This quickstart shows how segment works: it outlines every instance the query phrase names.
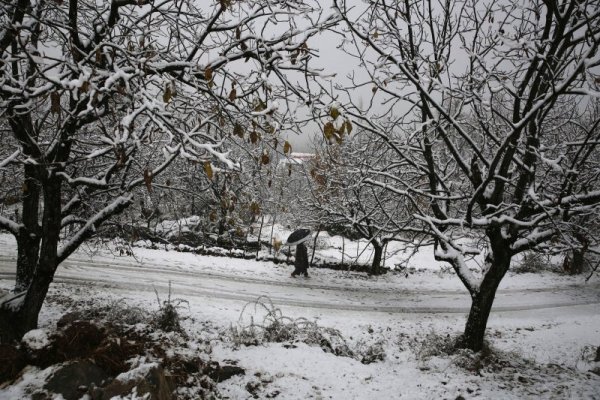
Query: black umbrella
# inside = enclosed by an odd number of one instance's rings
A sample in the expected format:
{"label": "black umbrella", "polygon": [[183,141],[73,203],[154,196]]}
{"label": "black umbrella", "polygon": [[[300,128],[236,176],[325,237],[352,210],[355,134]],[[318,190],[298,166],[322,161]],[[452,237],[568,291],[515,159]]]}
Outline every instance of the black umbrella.
{"label": "black umbrella", "polygon": [[297,245],[306,241],[310,239],[312,232],[308,229],[298,229],[290,234],[285,244],[291,246]]}

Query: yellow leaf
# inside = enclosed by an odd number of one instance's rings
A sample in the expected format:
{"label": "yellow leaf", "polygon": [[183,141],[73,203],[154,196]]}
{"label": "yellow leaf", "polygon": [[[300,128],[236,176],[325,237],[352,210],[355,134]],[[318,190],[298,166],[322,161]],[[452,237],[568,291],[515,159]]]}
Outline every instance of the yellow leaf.
{"label": "yellow leaf", "polygon": [[243,139],[244,137],[244,129],[240,123],[235,123],[234,127],[233,132],[234,135],[239,137]]}
{"label": "yellow leaf", "polygon": [[263,154],[261,158],[261,163],[265,165],[269,163],[270,161],[270,159],[268,155],[267,154]]}
{"label": "yellow leaf", "polygon": [[259,140],[259,135],[256,131],[252,131],[254,132],[251,132],[250,137],[251,143],[254,144]]}
{"label": "yellow leaf", "polygon": [[233,102],[234,101],[235,101],[237,97],[237,93],[235,88],[232,88],[230,93],[229,96],[229,100]]}
{"label": "yellow leaf", "polygon": [[335,107],[331,107],[330,111],[330,115],[335,121],[340,114],[339,110]]}
{"label": "yellow leaf", "polygon": [[212,180],[213,176],[213,172],[211,163],[209,161],[205,161],[203,167],[205,172],[209,180]]}
{"label": "yellow leaf", "polygon": [[204,72],[204,76],[206,81],[208,82],[208,86],[211,87],[212,87],[214,83],[213,78],[213,72],[211,68],[209,67],[207,67]]}
{"label": "yellow leaf", "polygon": [[286,154],[291,153],[292,147],[290,143],[286,140],[284,144],[283,150],[284,154]]}
{"label": "yellow leaf", "polygon": [[102,63],[104,58],[101,49],[97,49],[95,55],[97,65]]}
{"label": "yellow leaf", "polygon": [[172,93],[171,90],[170,85],[167,85],[163,95],[163,99],[164,103],[169,103],[172,97]]}
{"label": "yellow leaf", "polygon": [[329,140],[334,134],[334,132],[335,130],[332,122],[327,122],[324,127],[324,133],[325,137]]}
{"label": "yellow leaf", "polygon": [[345,124],[346,126],[346,131],[349,135],[352,132],[353,128],[352,124],[350,120],[346,120]]}

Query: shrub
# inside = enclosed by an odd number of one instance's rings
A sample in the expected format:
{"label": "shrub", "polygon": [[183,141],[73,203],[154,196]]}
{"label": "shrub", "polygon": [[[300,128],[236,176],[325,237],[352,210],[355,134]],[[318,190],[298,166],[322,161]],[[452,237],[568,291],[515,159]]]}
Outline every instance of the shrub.
{"label": "shrub", "polygon": [[152,325],[165,332],[173,332],[184,333],[180,323],[182,319],[178,311],[182,306],[183,303],[189,304],[185,299],[171,299],[171,281],[169,281],[169,287],[167,300],[161,301],[160,296],[155,288],[155,292],[159,308],[152,320]]}

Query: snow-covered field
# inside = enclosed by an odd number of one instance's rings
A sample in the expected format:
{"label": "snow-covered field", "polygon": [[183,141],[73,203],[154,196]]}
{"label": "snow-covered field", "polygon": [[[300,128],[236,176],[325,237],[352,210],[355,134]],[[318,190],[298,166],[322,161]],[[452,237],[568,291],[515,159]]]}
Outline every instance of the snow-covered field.
{"label": "snow-covered field", "polygon": [[[51,301],[42,309],[41,328],[53,329],[57,320],[71,305],[55,299],[72,298],[76,304],[103,305],[116,301],[151,310],[157,309],[156,291],[164,300],[171,282],[173,296],[188,301],[181,310],[190,342],[189,346],[214,360],[232,362],[245,369],[247,373],[219,383],[217,389],[223,397],[235,399],[258,398],[304,399],[308,398],[357,399],[412,399],[463,398],[508,399],[513,398],[600,399],[600,377],[589,370],[600,367],[590,359],[591,351],[600,345],[600,284],[597,277],[585,284],[584,277],[568,277],[550,273],[509,275],[502,284],[496,305],[489,322],[488,337],[493,352],[485,362],[470,354],[446,354],[444,344],[462,331],[469,299],[457,278],[428,263],[429,253],[417,254],[413,260],[421,269],[409,274],[388,274],[373,278],[361,273],[311,269],[311,279],[290,279],[291,267],[269,263],[160,250],[134,249],[135,257],[122,257],[106,249],[92,252],[82,249],[60,268],[50,294]],[[355,357],[333,354],[300,336],[279,343],[265,342],[255,346],[240,345],[232,333],[243,331],[252,321],[259,325],[265,318],[263,307],[250,304],[261,296],[261,302],[289,320],[323,329],[334,328],[340,334],[335,337],[351,350]],[[10,236],[0,234],[0,289],[9,289],[14,268],[15,245]],[[0,399],[27,398],[27,385],[35,385],[47,371],[30,370],[18,383],[0,389]],[[378,355],[373,363],[363,364],[359,355]]]}

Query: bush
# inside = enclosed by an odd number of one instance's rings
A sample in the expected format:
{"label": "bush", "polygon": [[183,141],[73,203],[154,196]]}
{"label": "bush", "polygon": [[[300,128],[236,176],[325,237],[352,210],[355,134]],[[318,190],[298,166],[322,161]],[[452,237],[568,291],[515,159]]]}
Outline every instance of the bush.
{"label": "bush", "polygon": [[182,319],[178,311],[182,306],[183,303],[189,303],[183,299],[171,299],[171,281],[169,281],[169,288],[167,300],[163,301],[162,302],[156,289],[155,290],[159,307],[152,320],[152,325],[165,332],[177,332],[183,334],[184,332],[180,323]]}
{"label": "bush", "polygon": [[551,256],[531,251],[523,253],[523,256],[521,260],[516,262],[512,270],[516,273],[537,273],[545,271],[556,272],[561,272],[560,268],[551,261]]}
{"label": "bush", "polygon": [[360,343],[357,350],[352,350],[339,330],[320,326],[315,322],[302,318],[293,319],[283,315],[280,309],[274,306],[271,300],[265,296],[261,296],[255,301],[245,305],[242,311],[237,325],[230,328],[229,334],[235,346],[254,346],[269,343],[290,343],[290,347],[294,347],[293,343],[298,342],[320,347],[324,351],[339,356],[352,357],[365,364],[369,364],[386,358],[381,341],[371,345]]}

